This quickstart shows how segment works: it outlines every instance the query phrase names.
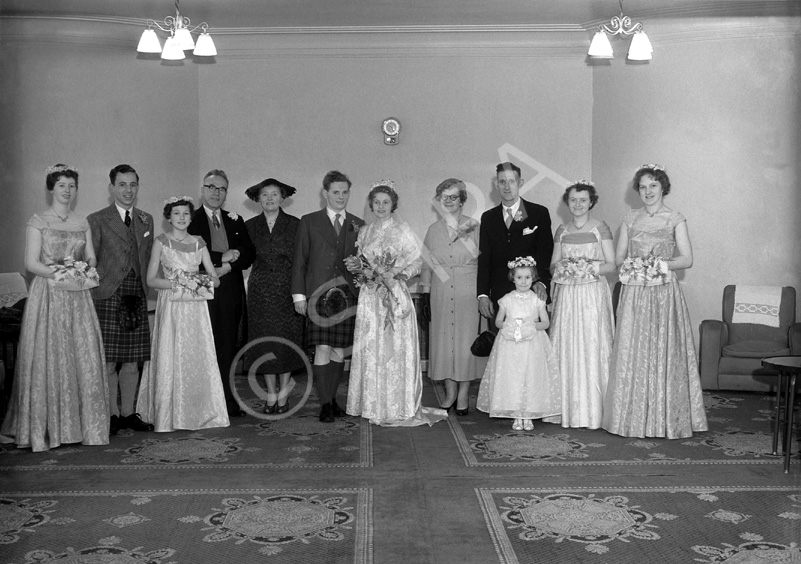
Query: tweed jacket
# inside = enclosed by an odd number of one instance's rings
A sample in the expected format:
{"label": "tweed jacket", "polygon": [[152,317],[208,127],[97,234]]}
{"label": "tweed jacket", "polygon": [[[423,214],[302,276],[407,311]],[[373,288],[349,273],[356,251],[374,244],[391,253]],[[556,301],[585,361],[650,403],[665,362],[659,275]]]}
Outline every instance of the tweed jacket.
{"label": "tweed jacket", "polygon": [[353,281],[353,277],[344,266],[344,257],[356,254],[356,242],[359,229],[364,225],[364,221],[351,213],[345,211],[345,220],[342,227],[345,231],[344,243],[338,244],[336,233],[325,208],[318,211],[307,214],[301,218],[295,240],[295,253],[292,268],[291,291],[293,295],[303,294],[307,300],[331,286],[330,282],[341,277],[341,281],[346,282],[354,296],[358,296],[358,292]]}
{"label": "tweed jacket", "polygon": [[139,261],[141,284],[146,297],[148,293],[146,275],[154,237],[154,221],[151,215],[135,207],[130,210],[134,235],[136,239],[136,248],[129,239],[129,229],[122,220],[114,203],[110,206],[89,215],[87,219],[91,228],[92,239],[97,259],[97,269],[100,279],[99,286],[90,290],[94,300],[107,299],[112,296],[128,273],[126,266],[131,259]]}
{"label": "tweed jacket", "polygon": [[514,220],[507,230],[501,204],[482,213],[480,229],[477,286],[477,295],[488,295],[494,304],[514,288],[514,284],[507,279],[508,270],[507,263],[517,257],[531,256],[536,260],[539,279],[549,290],[551,277],[549,269],[554,244],[550,216],[546,207],[521,199],[521,205],[519,209],[519,220]]}

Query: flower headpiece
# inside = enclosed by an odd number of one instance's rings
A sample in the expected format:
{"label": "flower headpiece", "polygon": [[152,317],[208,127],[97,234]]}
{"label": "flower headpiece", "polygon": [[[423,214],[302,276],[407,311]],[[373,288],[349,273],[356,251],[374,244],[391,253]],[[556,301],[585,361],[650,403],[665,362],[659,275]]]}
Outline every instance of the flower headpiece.
{"label": "flower headpiece", "polygon": [[536,268],[536,261],[530,256],[525,257],[518,257],[513,260],[508,262],[507,266],[510,270],[515,268],[522,267],[529,267]]}
{"label": "flower headpiece", "polygon": [[54,173],[57,173],[69,171],[73,172],[77,174],[78,172],[76,168],[72,166],[64,165],[57,165],[53,166],[50,166],[45,169],[45,174],[49,176]]}
{"label": "flower headpiece", "polygon": [[590,186],[594,188],[595,186],[594,182],[584,179],[580,179],[575,181],[570,185],[568,186],[568,190],[574,187],[579,185],[583,185]]}
{"label": "flower headpiece", "polygon": [[377,187],[381,186],[385,186],[389,188],[394,194],[395,190],[395,185],[394,181],[387,179],[382,179],[372,184],[371,190]]}
{"label": "flower headpiece", "polygon": [[173,196],[164,201],[164,206],[168,205],[173,204],[180,202],[187,204],[193,204],[193,199],[188,196]]}
{"label": "flower headpiece", "polygon": [[661,165],[651,163],[653,164],[644,164],[637,170],[649,169],[651,170],[665,172],[665,168]]}

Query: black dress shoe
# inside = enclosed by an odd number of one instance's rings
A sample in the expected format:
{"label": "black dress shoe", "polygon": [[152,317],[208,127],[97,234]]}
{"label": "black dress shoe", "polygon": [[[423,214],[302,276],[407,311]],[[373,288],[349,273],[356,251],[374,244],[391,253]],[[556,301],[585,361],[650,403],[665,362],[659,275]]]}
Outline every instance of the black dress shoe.
{"label": "black dress shoe", "polygon": [[336,399],[333,399],[331,403],[332,409],[332,413],[334,417],[345,417],[347,414],[345,410],[344,410],[337,404]]}
{"label": "black dress shoe", "polygon": [[[463,409],[459,409],[458,406],[455,410],[455,412],[457,416],[464,416],[468,415],[469,411],[469,406]],[[456,404],[456,402],[454,402],[454,407]]]}
{"label": "black dress shoe", "polygon": [[116,436],[120,428],[120,418],[113,414],[110,418],[109,436]]}
{"label": "black dress shoe", "polygon": [[319,418],[320,422],[329,423],[335,421],[332,407],[332,403],[326,403],[322,406]]}
{"label": "black dress shoe", "polygon": [[276,404],[272,404],[272,405],[265,403],[263,410],[264,415],[265,414],[272,414],[276,412]]}
{"label": "black dress shoe", "polygon": [[141,418],[137,412],[128,416],[122,418],[122,421],[120,427],[123,427],[131,429],[135,431],[146,432],[153,431],[154,427],[152,424],[144,422]]}
{"label": "black dress shoe", "polygon": [[442,409],[446,411],[446,412],[450,412],[450,411],[455,409],[456,407],[457,400],[455,400],[448,406],[440,406],[440,409]]}
{"label": "black dress shoe", "polygon": [[231,417],[242,417],[246,416],[246,412],[245,411],[238,407],[232,407],[228,409],[228,416]]}
{"label": "black dress shoe", "polygon": [[289,409],[288,404],[283,404],[285,405],[278,405],[276,411],[277,414],[281,414],[286,413]]}

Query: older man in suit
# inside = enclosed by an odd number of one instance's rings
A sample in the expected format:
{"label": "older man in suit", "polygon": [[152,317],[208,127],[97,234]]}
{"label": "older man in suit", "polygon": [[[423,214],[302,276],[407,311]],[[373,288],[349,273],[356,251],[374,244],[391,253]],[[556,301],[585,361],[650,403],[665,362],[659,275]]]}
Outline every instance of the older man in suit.
{"label": "older man in suit", "polygon": [[351,275],[344,266],[344,258],[356,253],[355,244],[359,228],[365,224],[361,219],[345,211],[350,194],[351,182],[346,175],[338,171],[330,171],[325,175],[321,193],[327,208],[302,216],[295,240],[295,252],[292,269],[291,288],[296,311],[307,316],[307,345],[315,345],[314,363],[312,368],[321,404],[320,421],[330,422],[347,414],[336,402],[336,393],[344,372],[345,348],[352,347],[355,324],[355,313],[358,294]]}
{"label": "older man in suit", "polygon": [[213,169],[204,176],[202,188],[202,205],[194,214],[188,230],[190,234],[202,237],[206,244],[213,264],[220,279],[220,285],[215,290],[214,299],[208,302],[218,364],[222,380],[229,416],[244,416],[245,414],[234,397],[229,376],[237,350],[240,327],[245,327],[243,320],[245,313],[245,287],[242,273],[251,265],[255,257],[255,250],[242,217],[233,212],[221,209],[226,200],[229,183],[227,174],[221,170]]}
{"label": "older man in suit", "polygon": [[519,256],[531,256],[536,260],[539,279],[533,288],[541,299],[546,300],[551,278],[549,267],[554,244],[549,212],[545,207],[522,199],[519,195],[520,188],[524,183],[519,167],[508,161],[497,165],[494,186],[501,198],[501,204],[483,213],[480,227],[477,287],[480,314],[492,320],[497,308],[498,299],[514,289],[514,285],[508,278],[508,262]]}
{"label": "older man in suit", "polygon": [[109,189],[114,201],[109,207],[91,214],[87,218],[91,228],[92,240],[97,258],[97,269],[100,279],[99,286],[91,290],[101,329],[105,351],[111,416],[110,433],[114,436],[120,428],[129,428],[138,431],[153,431],[153,426],[142,421],[135,411],[135,397],[139,380],[141,363],[150,359],[150,336],[147,312],[147,295],[146,272],[153,242],[154,222],[151,215],[134,207],[139,187],[139,175],[131,165],[121,164],[111,169]]}

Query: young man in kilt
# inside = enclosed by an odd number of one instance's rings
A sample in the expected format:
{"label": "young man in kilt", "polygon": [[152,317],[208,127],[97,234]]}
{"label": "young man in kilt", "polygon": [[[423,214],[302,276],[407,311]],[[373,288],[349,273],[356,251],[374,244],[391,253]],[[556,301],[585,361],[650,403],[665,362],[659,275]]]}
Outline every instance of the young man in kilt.
{"label": "young man in kilt", "polygon": [[100,279],[99,286],[91,290],[102,334],[105,352],[111,417],[110,434],[115,436],[119,428],[129,428],[136,431],[153,431],[153,426],[142,421],[135,411],[135,401],[142,363],[150,359],[150,335],[148,322],[146,272],[153,242],[154,222],[151,215],[134,207],[139,187],[139,176],[134,168],[126,164],[121,164],[111,169],[109,189],[114,201],[110,206],[88,216],[97,262],[97,269]]}
{"label": "young man in kilt", "polygon": [[345,348],[352,347],[358,293],[354,285],[353,278],[344,265],[344,258],[357,253],[355,245],[359,228],[364,225],[363,220],[345,211],[350,194],[351,182],[346,175],[338,171],[329,171],[323,179],[322,196],[327,203],[326,208],[303,216],[300,221],[295,242],[295,252],[292,268],[291,289],[296,312],[307,316],[306,343],[315,347],[313,371],[321,404],[320,421],[330,422],[347,414],[336,402],[336,393],[344,372]]}

